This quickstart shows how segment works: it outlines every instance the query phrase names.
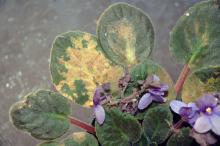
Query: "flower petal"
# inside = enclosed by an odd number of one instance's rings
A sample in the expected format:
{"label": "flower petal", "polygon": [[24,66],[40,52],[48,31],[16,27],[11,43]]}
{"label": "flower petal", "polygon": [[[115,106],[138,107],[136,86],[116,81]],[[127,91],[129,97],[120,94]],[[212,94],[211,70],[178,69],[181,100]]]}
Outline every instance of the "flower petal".
{"label": "flower petal", "polygon": [[105,113],[104,109],[101,105],[97,105],[95,106],[94,107],[94,113],[97,121],[100,125],[103,124],[103,123],[105,119]]}
{"label": "flower petal", "polygon": [[147,93],[143,95],[140,100],[138,104],[138,109],[142,110],[143,109],[144,109],[150,105],[153,99],[152,98],[151,94],[149,93]]}
{"label": "flower petal", "polygon": [[109,91],[111,87],[111,84],[109,83],[104,83],[102,86],[103,90],[105,91]]}
{"label": "flower petal", "polygon": [[100,87],[97,87],[93,96],[93,101],[94,105],[98,105],[99,104],[101,100],[100,101],[101,94],[103,91],[104,90]]}
{"label": "flower petal", "polygon": [[198,119],[197,119],[195,123],[194,128],[198,133],[204,133],[208,131],[212,128],[212,125],[211,125],[209,117],[205,115],[200,116]]}
{"label": "flower petal", "polygon": [[210,116],[210,120],[212,125],[212,131],[218,135],[220,135],[220,116],[216,114],[214,114]]}
{"label": "flower petal", "polygon": [[153,101],[160,102],[166,102],[166,98],[162,97],[164,96],[156,95],[152,95]]}
{"label": "flower petal", "polygon": [[219,115],[220,117],[220,105],[216,106],[214,109],[214,113]]}
{"label": "flower petal", "polygon": [[194,102],[190,102],[190,104],[189,102],[187,106],[190,107],[192,107],[193,112],[194,111],[198,111],[199,109]]}
{"label": "flower petal", "polygon": [[188,118],[188,123],[192,126],[193,126],[195,122],[199,117],[200,116],[198,112],[196,112],[196,114],[195,112],[193,116],[190,116],[189,120]]}
{"label": "flower petal", "polygon": [[159,90],[164,91],[168,91],[169,87],[167,84],[161,84],[160,87],[161,89]]}
{"label": "flower petal", "polygon": [[159,90],[161,89],[149,89],[149,92],[152,94],[157,95],[161,96],[159,95],[164,95],[164,92],[162,91]]}
{"label": "flower petal", "polygon": [[192,114],[194,112],[192,111],[192,107],[182,107],[181,109],[180,107],[179,114],[183,117],[189,118]]}
{"label": "flower petal", "polygon": [[218,102],[215,97],[211,94],[207,94],[205,95],[199,99],[196,103],[196,104],[201,111],[205,110],[206,107],[215,107],[216,106]]}
{"label": "flower petal", "polygon": [[154,75],[156,74],[152,75],[153,82],[160,82],[160,78],[156,75]]}
{"label": "flower petal", "polygon": [[170,106],[173,111],[178,114],[179,114],[181,108],[184,107],[188,107],[186,106],[188,105],[183,102],[177,100],[173,100],[170,102]]}

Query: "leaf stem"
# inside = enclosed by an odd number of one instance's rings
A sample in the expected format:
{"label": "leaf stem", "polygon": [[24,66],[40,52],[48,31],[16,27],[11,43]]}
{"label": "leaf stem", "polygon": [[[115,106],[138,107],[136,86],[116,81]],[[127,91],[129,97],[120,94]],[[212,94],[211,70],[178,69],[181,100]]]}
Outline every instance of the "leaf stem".
{"label": "leaf stem", "polygon": [[176,129],[177,129],[181,127],[184,121],[183,119],[180,119],[177,123],[172,126]]}
{"label": "leaf stem", "polygon": [[190,71],[189,65],[187,64],[185,64],[183,68],[177,81],[174,88],[175,88],[175,90],[177,94],[177,96],[180,92],[186,79],[186,78],[188,75]]}
{"label": "leaf stem", "polygon": [[181,128],[182,124],[184,123],[184,119],[181,118],[177,123],[173,124],[171,130],[170,128],[170,133],[167,139],[170,139],[168,138],[174,134],[172,133],[176,133],[179,128]]}
{"label": "leaf stem", "polygon": [[70,123],[79,127],[85,130],[90,133],[95,134],[96,133],[95,129],[96,128],[91,125],[82,121],[80,121],[80,120],[73,117],[68,117],[70,121]]}

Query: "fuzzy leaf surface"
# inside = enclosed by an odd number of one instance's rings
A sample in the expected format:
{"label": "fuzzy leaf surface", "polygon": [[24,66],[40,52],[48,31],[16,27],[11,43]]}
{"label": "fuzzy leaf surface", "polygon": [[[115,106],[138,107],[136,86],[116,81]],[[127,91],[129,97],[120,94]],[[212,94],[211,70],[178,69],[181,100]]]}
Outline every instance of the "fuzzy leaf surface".
{"label": "fuzzy leaf surface", "polygon": [[11,120],[15,127],[21,130],[27,131],[29,133],[34,137],[38,139],[49,140],[51,140],[59,137],[63,135],[69,128],[69,121],[67,116],[70,115],[70,105],[68,101],[68,99],[57,93],[52,92],[43,90],[38,91],[30,94],[26,96],[24,101],[21,101],[16,103],[11,107],[10,114]]}
{"label": "fuzzy leaf surface", "polygon": [[128,114],[124,113],[123,114],[120,110],[114,109],[106,111],[106,118],[104,124],[100,126],[100,125],[96,123],[96,132],[99,142],[104,146],[127,146],[138,141],[140,139],[141,135],[141,127],[137,120],[132,116]]}
{"label": "fuzzy leaf surface", "polygon": [[102,51],[104,52],[105,56],[111,60],[115,63],[127,67],[129,67],[134,65],[141,61],[145,60],[149,55],[154,46],[154,33],[153,26],[149,18],[143,11],[128,4],[124,3],[116,3],[107,8],[103,13],[99,19],[97,29],[98,38],[102,47]]}
{"label": "fuzzy leaf surface", "polygon": [[145,136],[151,140],[149,141],[155,142],[159,144],[163,143],[166,139],[168,136],[170,132],[170,126],[172,123],[173,117],[171,112],[168,106],[166,105],[159,105],[161,106],[157,106],[148,110],[146,114],[143,122],[144,132]]}
{"label": "fuzzy leaf surface", "polygon": [[172,135],[169,139],[167,143],[168,146],[191,146],[192,142],[193,142],[193,138],[189,136],[190,128],[184,128],[180,130],[181,131],[177,133]]}
{"label": "fuzzy leaf surface", "polygon": [[192,70],[196,70],[204,67],[211,66],[220,65],[220,48],[219,50],[220,44],[220,11],[217,6],[214,2],[214,0],[210,0],[202,2],[196,4],[187,10],[182,17],[181,16],[171,33],[170,44],[170,49],[172,54],[177,61],[182,64],[188,64]]}

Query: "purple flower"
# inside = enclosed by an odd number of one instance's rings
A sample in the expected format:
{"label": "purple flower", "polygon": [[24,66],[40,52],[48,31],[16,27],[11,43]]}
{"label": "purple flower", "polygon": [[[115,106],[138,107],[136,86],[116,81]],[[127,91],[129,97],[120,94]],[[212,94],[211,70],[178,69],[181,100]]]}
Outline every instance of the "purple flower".
{"label": "purple flower", "polygon": [[106,94],[106,91],[110,90],[110,84],[108,83],[104,84],[102,86],[98,86],[94,94],[93,99],[93,109],[95,116],[95,117],[97,121],[100,125],[103,124],[103,123],[105,119],[105,111],[101,104],[101,102],[107,98],[108,94]]}
{"label": "purple flower", "polygon": [[204,133],[209,131],[210,130],[211,130],[218,135],[220,135],[220,106],[218,103],[218,99],[214,96],[210,94],[207,94],[204,96],[196,102],[196,106],[197,105],[199,109],[200,115],[196,121],[194,125],[194,129],[199,133]]}
{"label": "purple flower", "polygon": [[[148,92],[144,94],[141,98],[138,104],[138,109],[142,110],[149,106],[153,101],[160,102],[165,102],[166,100],[166,98],[164,98],[165,94],[165,92],[167,92],[169,87],[167,87],[169,86],[165,84],[161,84],[158,86],[152,86],[146,91]],[[154,75],[152,76],[153,82],[154,84],[154,82],[158,83],[160,80],[158,76]]]}
{"label": "purple flower", "polygon": [[173,100],[170,102],[170,106],[173,111],[181,116],[183,120],[187,121],[189,124],[193,125],[198,117],[199,116],[198,112],[198,108],[195,103],[189,103],[187,104],[183,102],[177,100]]}

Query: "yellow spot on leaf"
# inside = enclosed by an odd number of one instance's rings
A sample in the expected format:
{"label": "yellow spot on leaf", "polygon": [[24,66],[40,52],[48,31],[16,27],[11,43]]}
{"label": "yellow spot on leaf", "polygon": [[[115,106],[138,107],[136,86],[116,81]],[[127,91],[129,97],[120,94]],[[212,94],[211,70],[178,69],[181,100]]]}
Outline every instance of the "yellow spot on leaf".
{"label": "yellow spot on leaf", "polygon": [[71,38],[72,45],[73,44],[76,46],[74,47],[78,49],[79,48],[83,48],[82,40],[84,39],[80,38],[73,38],[75,37]]}
{"label": "yellow spot on leaf", "polygon": [[207,46],[209,43],[209,38],[208,33],[204,33],[202,36],[202,42],[204,46]]}
{"label": "yellow spot on leaf", "polygon": [[220,90],[220,79],[219,78],[215,78],[211,77],[212,78],[209,78],[207,82],[204,86],[204,87],[207,92],[215,92]]}
{"label": "yellow spot on leaf", "polygon": [[93,106],[93,102],[90,100],[89,100],[83,105],[86,107],[92,107]]}
{"label": "yellow spot on leaf", "polygon": [[89,41],[92,39],[91,35],[86,33],[83,37],[84,40]]}
{"label": "yellow spot on leaf", "polygon": [[205,31],[202,35],[202,39],[201,37],[202,41],[204,47],[205,46],[209,45],[209,34],[208,30],[209,24],[208,23],[210,22],[205,22]]}
{"label": "yellow spot on leaf", "polygon": [[83,132],[76,132],[78,133],[73,133],[73,139],[79,143],[83,142],[83,140],[84,142],[86,138],[86,134]]}
{"label": "yellow spot on leaf", "polygon": [[135,46],[134,46],[136,42],[136,37],[134,36],[135,34],[133,26],[126,21],[122,21],[116,25],[117,31],[117,33],[119,37],[120,38],[124,40],[125,40],[126,46],[126,56],[129,62],[130,63],[134,63],[136,58],[135,53]]}
{"label": "yellow spot on leaf", "polygon": [[115,28],[119,37],[119,38],[126,39],[131,41],[133,41],[131,40],[136,41],[134,36],[134,30],[132,25],[131,27],[131,24],[126,20],[122,21],[119,21],[115,26]]}

